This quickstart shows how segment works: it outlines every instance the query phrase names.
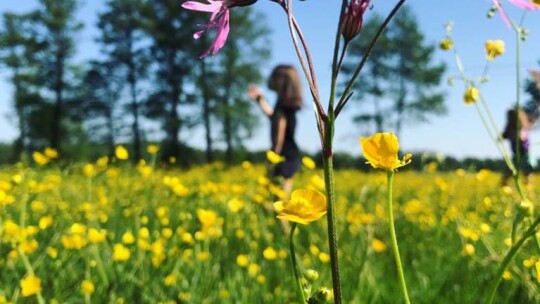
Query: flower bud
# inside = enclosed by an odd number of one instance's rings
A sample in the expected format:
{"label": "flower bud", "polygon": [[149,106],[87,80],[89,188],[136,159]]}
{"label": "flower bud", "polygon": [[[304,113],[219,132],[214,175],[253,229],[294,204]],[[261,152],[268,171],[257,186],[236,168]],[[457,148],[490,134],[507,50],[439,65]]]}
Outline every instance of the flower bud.
{"label": "flower bud", "polygon": [[370,0],[351,0],[351,1],[345,11],[342,21],[341,28],[341,32],[345,40],[349,41],[359,34],[363,24],[363,15],[369,4]]}
{"label": "flower bud", "polygon": [[333,293],[330,289],[323,287],[315,291],[308,300],[308,304],[319,304],[332,303],[334,296],[333,298]]}
{"label": "flower bud", "polygon": [[304,272],[304,274],[305,278],[310,282],[312,283],[318,280],[319,278],[319,274],[316,270],[310,269],[309,269]]}

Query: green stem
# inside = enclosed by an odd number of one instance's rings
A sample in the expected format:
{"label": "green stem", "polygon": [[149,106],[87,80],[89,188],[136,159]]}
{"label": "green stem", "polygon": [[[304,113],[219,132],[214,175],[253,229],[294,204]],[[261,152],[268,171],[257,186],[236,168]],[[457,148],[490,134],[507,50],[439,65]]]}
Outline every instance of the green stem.
{"label": "green stem", "polygon": [[387,197],[389,221],[389,225],[393,249],[401,287],[404,299],[407,304],[410,304],[410,300],[408,294],[405,278],[401,261],[397,239],[395,229],[394,223],[393,208],[393,194],[392,196],[393,188],[393,184],[394,170],[387,170],[387,184],[388,190]]}
{"label": "green stem", "polygon": [[[328,205],[327,212],[327,225],[329,246],[331,267],[334,298],[336,304],[342,304],[341,285],[338,255],[338,246],[336,228],[335,203],[334,182],[333,159],[332,153],[327,151],[324,156],[324,160],[323,165],[324,169],[325,185]],[[327,145],[326,148],[331,150],[331,145]]]}
{"label": "green stem", "polygon": [[[35,273],[33,268],[28,258],[24,252],[19,246],[17,249],[17,251],[22,260],[27,272],[32,276],[35,276]],[[41,291],[39,291],[38,293],[37,291],[36,297],[39,304],[45,304],[45,301],[42,295]]]}
{"label": "green stem", "polygon": [[290,243],[290,247],[291,261],[294,273],[295,279],[297,283],[298,290],[300,294],[302,301],[301,303],[306,303],[306,300],[302,285],[300,274],[298,267],[294,246],[294,242],[293,239],[295,230],[297,226],[297,223],[292,223],[289,239]]}
{"label": "green stem", "polygon": [[492,303],[495,297],[495,294],[504,272],[508,265],[512,260],[521,247],[529,237],[535,235],[536,229],[540,222],[540,216],[535,219],[535,220],[529,227],[518,241],[513,245],[504,258],[498,269],[494,280],[489,290],[489,296],[486,302],[488,304]]}

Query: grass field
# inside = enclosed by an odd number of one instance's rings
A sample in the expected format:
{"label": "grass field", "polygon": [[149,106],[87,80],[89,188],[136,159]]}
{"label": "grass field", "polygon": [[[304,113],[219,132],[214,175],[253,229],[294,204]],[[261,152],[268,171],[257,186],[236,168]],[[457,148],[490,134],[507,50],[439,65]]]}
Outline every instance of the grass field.
{"label": "grass field", "polygon": [[[109,164],[103,158],[98,163],[73,165],[60,168],[53,164],[32,168],[20,165],[2,168],[0,175],[0,303],[222,303],[298,303],[288,244],[288,236],[270,206],[282,193],[265,178],[265,168],[245,162],[242,166],[230,167],[216,164],[189,169],[154,169],[152,165],[140,164],[136,167],[120,162]],[[433,170],[418,172],[404,170],[396,173],[394,201],[397,233],[411,300],[415,303],[481,303],[501,261],[511,242],[512,223],[519,210],[513,188],[499,188],[499,175],[490,171],[437,173]],[[384,173],[363,173],[348,170],[336,172],[337,206],[340,262],[345,303],[401,303],[401,296],[390,241],[385,209],[386,177]],[[531,240],[521,250],[505,273],[495,303],[539,303],[540,299],[539,251]],[[325,217],[308,225],[299,225],[295,236],[296,250],[302,269],[317,271],[320,279],[313,281],[311,288],[331,287]],[[322,171],[304,168],[295,181],[295,188],[313,188],[322,190]],[[530,197],[536,201],[538,187],[530,187]]]}

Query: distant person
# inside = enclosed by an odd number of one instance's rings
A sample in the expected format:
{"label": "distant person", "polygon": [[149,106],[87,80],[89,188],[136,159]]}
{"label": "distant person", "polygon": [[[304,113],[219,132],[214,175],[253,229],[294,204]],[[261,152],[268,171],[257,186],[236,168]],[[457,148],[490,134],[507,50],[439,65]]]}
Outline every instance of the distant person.
{"label": "distant person", "polygon": [[[503,138],[508,140],[510,145],[513,157],[512,157],[514,165],[518,168],[525,178],[525,182],[529,184],[531,174],[533,170],[533,166],[531,162],[530,147],[530,133],[533,126],[537,120],[539,115],[536,103],[530,103],[525,106],[520,108],[517,116],[515,108],[513,108],[507,111],[506,125],[502,135]],[[503,175],[502,182],[503,186],[508,184],[508,179],[512,176],[512,172],[508,168]]]}
{"label": "distant person", "polygon": [[272,72],[268,82],[268,87],[277,93],[277,100],[273,108],[268,103],[261,90],[254,85],[250,85],[247,92],[250,97],[257,102],[264,114],[270,118],[271,126],[271,150],[285,158],[284,161],[276,165],[270,174],[274,177],[283,177],[282,186],[288,196],[293,188],[293,182],[292,178],[299,169],[301,164],[300,153],[298,146],[295,140],[296,120],[296,112],[302,107],[303,101],[301,84],[299,75],[297,71],[293,66],[287,65],[278,65]]}

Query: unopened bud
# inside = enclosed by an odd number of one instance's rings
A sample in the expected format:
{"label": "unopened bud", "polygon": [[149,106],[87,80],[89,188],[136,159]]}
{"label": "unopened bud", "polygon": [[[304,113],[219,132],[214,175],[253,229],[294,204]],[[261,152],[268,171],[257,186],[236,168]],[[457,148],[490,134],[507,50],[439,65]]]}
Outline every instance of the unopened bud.
{"label": "unopened bud", "polygon": [[311,297],[307,300],[308,304],[321,304],[332,303],[334,296],[333,298],[333,293],[330,289],[323,287],[318,289],[311,295]]}
{"label": "unopened bud", "polygon": [[356,36],[357,36],[361,29],[363,24],[363,15],[369,4],[370,0],[351,0],[344,14],[342,21],[341,28],[341,32],[345,40],[348,41],[352,40]]}
{"label": "unopened bud", "polygon": [[319,278],[319,273],[316,271],[312,269],[310,269],[305,271],[304,275],[307,280],[312,283],[318,280]]}
{"label": "unopened bud", "polygon": [[520,201],[518,206],[518,210],[526,215],[532,215],[534,212],[534,207],[531,201],[527,199]]}

